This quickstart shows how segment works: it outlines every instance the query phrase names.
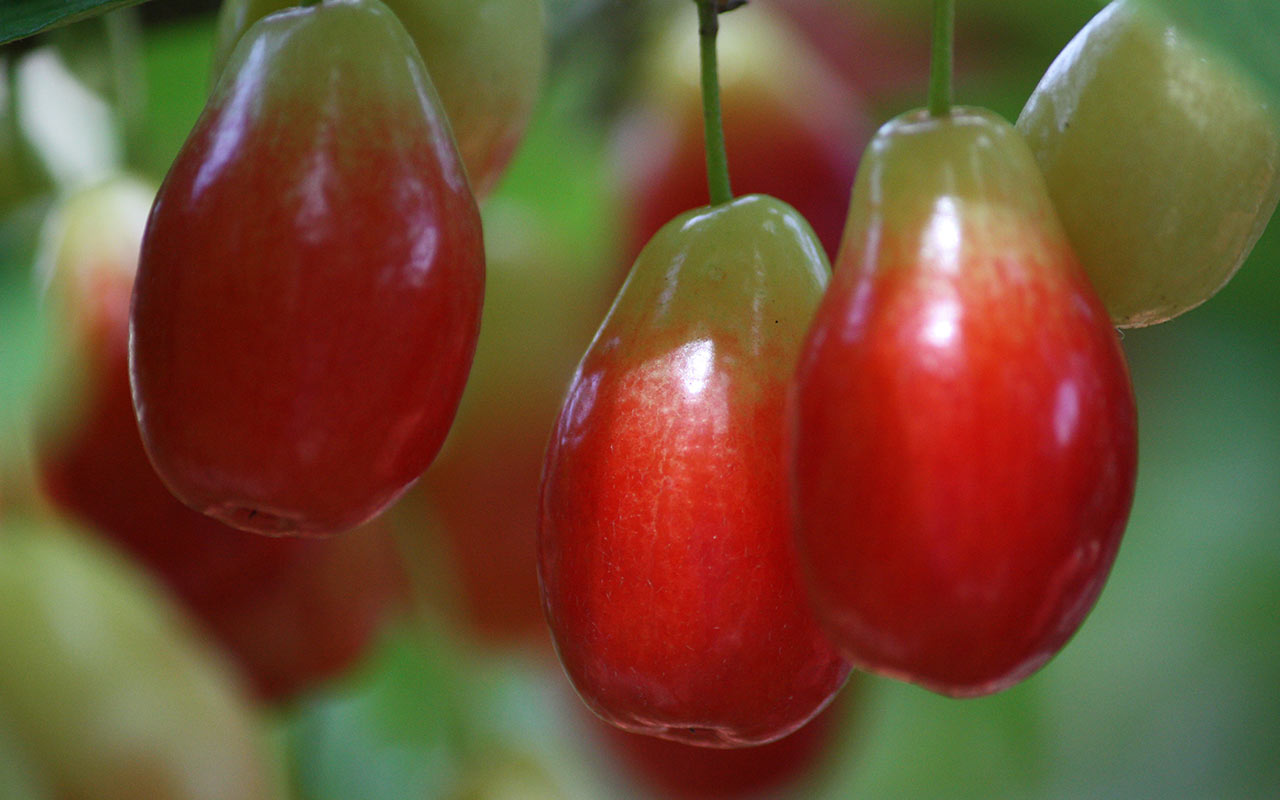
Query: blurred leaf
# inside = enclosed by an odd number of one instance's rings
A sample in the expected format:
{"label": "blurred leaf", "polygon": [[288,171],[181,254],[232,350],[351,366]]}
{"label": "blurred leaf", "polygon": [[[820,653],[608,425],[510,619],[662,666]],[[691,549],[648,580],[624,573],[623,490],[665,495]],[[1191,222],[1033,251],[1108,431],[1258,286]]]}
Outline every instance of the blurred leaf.
{"label": "blurred leaf", "polygon": [[20,449],[16,438],[24,426],[26,413],[46,376],[43,367],[50,334],[43,314],[32,266],[39,239],[39,231],[48,209],[48,199],[42,199],[24,204],[0,220],[0,463],[14,456]]}
{"label": "blurred leaf", "polygon": [[458,656],[441,643],[403,635],[388,641],[362,672],[343,685],[312,699],[299,709],[294,720],[292,734],[295,776],[300,800],[388,800],[445,798],[455,793],[459,779],[457,698],[466,694]]}
{"label": "blurred leaf", "polygon": [[0,717],[0,796],[9,800],[46,800],[49,796],[29,758],[23,751],[13,731],[9,730],[4,719]]}
{"label": "blurred leaf", "polygon": [[129,165],[158,180],[165,175],[199,116],[207,98],[214,31],[212,18],[202,18],[164,26],[149,31],[143,42],[144,82],[147,88],[140,140],[130,153],[136,160]]}
{"label": "blurred leaf", "polygon": [[137,4],[145,0],[6,0],[3,10],[0,14],[0,44],[34,35],[44,30],[101,14],[114,9]]}

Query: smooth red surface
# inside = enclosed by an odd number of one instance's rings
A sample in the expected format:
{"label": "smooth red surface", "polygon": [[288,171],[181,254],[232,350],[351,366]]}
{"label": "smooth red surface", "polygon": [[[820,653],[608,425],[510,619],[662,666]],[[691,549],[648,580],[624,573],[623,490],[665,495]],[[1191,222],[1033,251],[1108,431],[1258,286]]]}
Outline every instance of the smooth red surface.
{"label": "smooth red surface", "polygon": [[[440,111],[423,91],[421,64],[402,30],[381,4],[328,4],[289,12],[257,25],[242,42],[220,86],[171,169],[150,216],[134,298],[132,360],[134,397],[147,450],[165,484],[187,505],[236,526],[265,533],[323,534],[355,527],[389,505],[432,461],[454,417],[475,347],[483,289],[483,252],[479,216]],[[344,30],[357,38],[346,48],[337,45]],[[322,52],[331,60],[325,68],[309,60]]]}
{"label": "smooth red surface", "polygon": [[805,777],[818,763],[839,734],[846,707],[842,700],[836,700],[803,727],[785,738],[752,748],[710,749],[627,732],[597,721],[596,726],[602,737],[639,780],[652,787],[661,797],[673,800],[706,800],[765,796],[782,790]]}
{"label": "smooth red surface", "polygon": [[[856,666],[913,681],[945,694],[967,696],[995,692],[1030,674],[1061,648],[1091,609],[1115,557],[1132,500],[1136,462],[1136,423],[1132,390],[1117,335],[1054,221],[989,213],[980,194],[919,202],[938,211],[923,220],[872,219],[866,238],[846,242],[831,289],[818,313],[798,371],[793,457],[798,538],[815,600],[834,638]],[[914,190],[886,185],[873,198]]]}
{"label": "smooth red surface", "polygon": [[[804,592],[794,554],[782,447],[784,395],[790,366],[825,279],[826,266],[802,258],[819,258],[813,234],[794,236],[803,224],[773,199],[747,196],[727,206],[682,215],[663,229],[642,255],[574,378],[549,444],[542,491],[539,556],[544,605],[561,662],[581,697],[600,717],[624,729],[710,747],[737,747],[771,741],[792,732],[820,710],[844,682],[849,669],[821,632]],[[751,288],[717,295],[726,285]]]}
{"label": "smooth red surface", "polygon": [[116,269],[108,278],[91,283],[76,312],[87,329],[87,392],[82,416],[58,441],[41,443],[41,482],[54,503],[119,544],[169,587],[201,626],[230,655],[263,699],[281,700],[345,670],[368,647],[381,624],[406,598],[405,580],[391,538],[380,528],[363,529],[347,537],[321,541],[266,538],[230,528],[184,506],[162,486],[143,450],[130,395],[127,359],[127,313],[132,284]]}

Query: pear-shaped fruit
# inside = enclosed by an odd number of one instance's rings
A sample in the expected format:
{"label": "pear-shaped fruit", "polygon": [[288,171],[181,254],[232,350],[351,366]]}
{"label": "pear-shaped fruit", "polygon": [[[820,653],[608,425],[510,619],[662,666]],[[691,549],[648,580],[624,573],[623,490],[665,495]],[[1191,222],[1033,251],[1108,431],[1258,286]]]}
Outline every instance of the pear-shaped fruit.
{"label": "pear-shaped fruit", "polygon": [[117,555],[55,523],[6,522],[0,534],[0,724],[21,746],[33,768],[55,788],[54,796],[74,800],[265,800],[278,797],[252,709],[215,655],[147,582],[126,566]]}
{"label": "pear-shaped fruit", "polygon": [[1013,127],[986,112],[958,109],[944,118],[917,111],[892,121],[877,134],[862,162],[833,284],[822,303],[801,357],[793,406],[791,450],[799,550],[816,607],[841,650],[858,666],[957,696],[981,695],[1007,687],[1045,663],[1076,630],[1100,591],[1120,543],[1134,489],[1136,433],[1133,394],[1117,336],[1060,230],[1032,156]]}
{"label": "pear-shaped fruit", "polygon": [[660,230],[641,255],[575,375],[549,445],[544,475],[539,536],[539,564],[545,609],[560,658],[578,693],[599,716],[623,729],[706,746],[729,747],[763,743],[785,736],[817,713],[842,685],[849,669],[820,631],[800,584],[790,532],[782,439],[784,394],[798,348],[827,279],[825,258],[811,229],[793,209],[772,198],[748,195],[729,204],[687,212]]}
{"label": "pear-shaped fruit", "polygon": [[1280,198],[1280,117],[1262,92],[1243,71],[1183,31],[1156,10],[1134,0],[1119,0],[1104,8],[1059,55],[1023,109],[1018,123],[1045,175],[1052,199],[1074,249],[1115,323],[1126,328],[1163,322],[1206,301],[1235,274],[1264,230]]}
{"label": "pear-shaped fruit", "polygon": [[147,452],[168,488],[189,506],[236,526],[268,533],[319,534],[352,528],[387,507],[432,461],[452,421],[475,351],[483,289],[483,246],[478,212],[429,79],[407,34],[391,12],[377,0],[330,0],[268,17],[248,31],[159,192],[144,239],[132,310],[131,365],[135,403]]}
{"label": "pear-shaped fruit", "polygon": [[[541,0],[385,0],[413,38],[438,91],[477,196],[486,196],[501,177],[528,125],[545,70],[547,43],[545,12]],[[217,46],[214,58],[215,76],[221,72],[237,42],[254,22],[269,14],[298,4],[296,0],[225,0],[219,17]]]}

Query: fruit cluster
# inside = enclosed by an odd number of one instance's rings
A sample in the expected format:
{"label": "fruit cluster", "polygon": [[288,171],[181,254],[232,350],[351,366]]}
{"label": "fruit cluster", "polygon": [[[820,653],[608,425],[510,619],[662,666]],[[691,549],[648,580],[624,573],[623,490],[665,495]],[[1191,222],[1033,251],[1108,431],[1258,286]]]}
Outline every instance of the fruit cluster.
{"label": "fruit cluster", "polygon": [[[14,736],[43,764],[75,763],[52,790],[85,797],[114,762],[147,778],[154,797],[274,797],[238,680],[261,702],[289,701],[354,665],[385,627],[432,592],[422,516],[448,532],[476,627],[498,641],[523,637],[544,618],[565,674],[621,751],[673,794],[704,796],[771,785],[812,761],[829,735],[834,700],[856,668],[960,698],[992,694],[1025,679],[1059,653],[1095,604],[1120,547],[1136,485],[1137,422],[1133,387],[1116,328],[1160,323],[1203,303],[1239,269],[1280,200],[1280,121],[1251,78],[1140,0],[1113,1],[1061,52],[1013,125],[982,109],[951,105],[951,3],[939,0],[928,107],[898,115],[872,135],[865,107],[831,67],[763,8],[734,13],[722,92],[716,51],[721,15],[743,4],[697,0],[702,85],[672,71],[694,38],[688,18],[663,35],[642,68],[657,91],[626,117],[620,136],[655,157],[627,163],[633,264],[606,314],[613,275],[558,282],[556,244],[528,237],[538,213],[491,199],[533,115],[547,54],[540,0],[225,0],[208,102],[159,189],[119,176],[69,191],[43,223],[38,276],[58,347],[48,375],[73,402],[37,409],[31,449],[28,496],[5,496],[0,593],[0,646],[0,748]],[[125,659],[59,614],[61,580],[85,587],[75,612],[149,656],[111,674],[163,679],[151,702],[176,704],[131,741],[104,750],[67,714],[38,713],[63,683],[83,688],[94,662]],[[60,522],[36,523],[48,503],[129,553],[184,610],[205,640],[155,607],[161,594]],[[164,742],[183,715],[211,719],[203,774],[181,773],[188,752]],[[583,309],[551,333],[533,300],[570,295]],[[787,76],[752,64],[761,49],[789,53]],[[74,698],[103,720],[120,711],[87,690]],[[14,680],[27,660],[56,665],[53,673]],[[757,747],[758,762],[697,750]],[[823,100],[795,105],[799,85]],[[231,671],[204,652],[215,642]]]}

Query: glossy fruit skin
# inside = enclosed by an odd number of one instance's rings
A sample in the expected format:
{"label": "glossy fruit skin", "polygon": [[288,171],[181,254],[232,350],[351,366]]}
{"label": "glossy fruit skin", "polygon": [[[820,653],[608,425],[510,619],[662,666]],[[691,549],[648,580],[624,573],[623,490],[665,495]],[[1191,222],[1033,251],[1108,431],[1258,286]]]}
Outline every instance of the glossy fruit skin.
{"label": "glossy fruit skin", "polygon": [[316,535],[351,529],[390,504],[433,460],[456,410],[475,349],[483,291],[483,248],[478,211],[421,61],[394,15],[375,0],[337,0],[265,18],[242,39],[215,93],[160,189],[144,239],[131,316],[131,368],[135,405],[148,454],[167,487],[187,505],[235,526],[264,533]]}
{"label": "glossy fruit skin", "polygon": [[789,370],[826,280],[825,261],[812,231],[794,210],[771,198],[749,195],[722,206],[687,212],[662,229],[641,255],[575,375],[549,444],[543,481],[539,538],[539,572],[547,617],[561,662],[580,696],[597,715],[623,729],[703,746],[730,747],[766,743],[791,733],[820,710],[843,684],[849,669],[822,634],[804,596],[790,538],[782,445],[784,397]]}
{"label": "glossy fruit skin", "polygon": [[128,376],[128,310],[143,227],[154,189],[125,177],[74,193],[66,202],[42,260],[48,267],[46,299],[78,360],[83,377],[78,397],[60,427],[43,426],[36,445],[42,486],[56,507],[105,535],[143,565],[176,596],[208,635],[230,655],[262,700],[280,701],[343,671],[367,650],[384,621],[404,602],[405,581],[392,540],[383,529],[372,528],[329,540],[271,539],[232,529],[183,505],[164,488],[145,454],[133,409]]}
{"label": "glossy fruit skin", "polygon": [[[840,240],[860,151],[874,130],[859,99],[780,14],[759,7],[747,15],[725,17],[720,47],[721,99],[727,151],[735,192],[768,194],[791,204],[811,224],[829,257],[833,257]],[[617,134],[623,183],[630,206],[630,254],[633,258],[656,231],[681,212],[708,203],[697,46],[691,5],[656,37],[645,60],[635,106]]]}
{"label": "glossy fruit skin", "polygon": [[225,666],[143,576],[134,572],[118,555],[61,523],[7,522],[0,534],[0,695],[0,719],[22,745],[33,766],[53,785],[57,797],[80,800],[267,800],[278,797],[272,779],[273,768],[262,749],[256,718]]}
{"label": "glossy fruit skin", "polygon": [[1034,162],[1015,129],[987,112],[960,108],[941,120],[916,111],[888,123],[872,142],[854,189],[850,223],[831,285],[804,346],[790,408],[796,533],[812,599],[834,640],[857,667],[914,682],[945,695],[973,696],[996,692],[1031,674],[1063,646],[1094,603],[1116,554],[1132,500],[1136,465],[1136,418],[1128,372],[1117,336],[1061,233]]}
{"label": "glossy fruit skin", "polygon": [[[547,40],[545,11],[540,0],[389,0],[385,4],[395,13],[413,39],[437,89],[477,196],[487,196],[501,177],[529,122],[546,68]],[[213,74],[219,74],[239,39],[254,22],[271,13],[297,5],[294,0],[226,0],[220,13]]]}
{"label": "glossy fruit skin", "polygon": [[1264,230],[1280,198],[1280,119],[1258,87],[1232,64],[1169,22],[1160,12],[1136,2],[1120,0],[1102,10],[1059,55],[1023,109],[1018,123],[1047,179],[1049,191],[1069,239],[1116,325],[1133,328],[1165,321],[1206,301],[1235,274]]}
{"label": "glossy fruit skin", "polygon": [[779,740],[753,748],[729,749],[711,749],[630,733],[596,721],[603,739],[640,781],[653,788],[664,800],[726,800],[733,798],[770,796],[801,780],[815,768],[839,734],[845,713],[848,687],[838,698],[799,730]]}

